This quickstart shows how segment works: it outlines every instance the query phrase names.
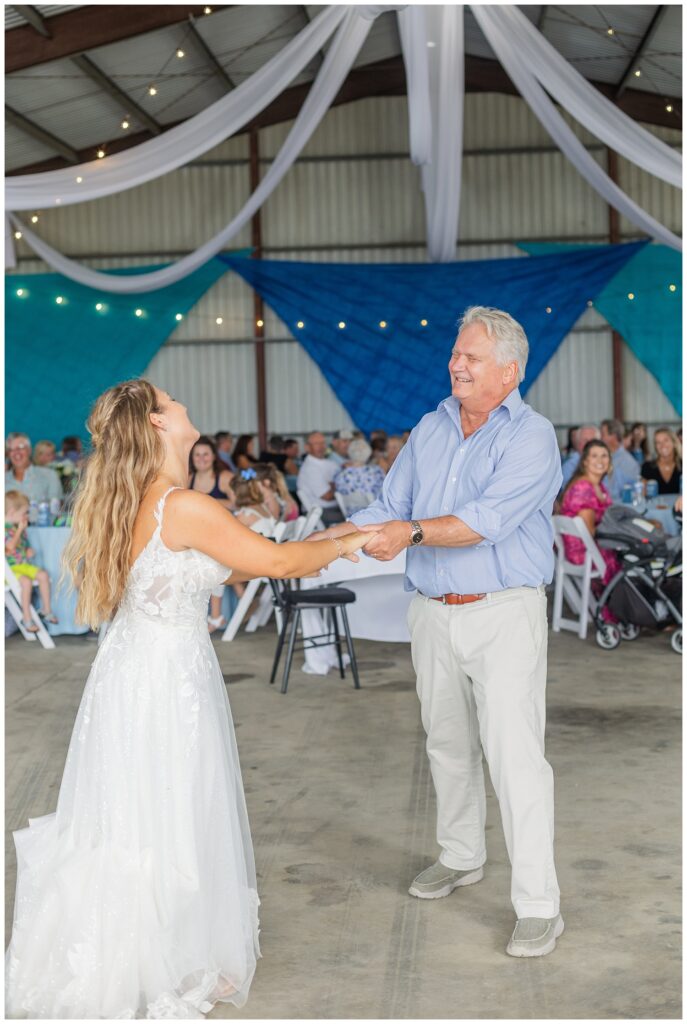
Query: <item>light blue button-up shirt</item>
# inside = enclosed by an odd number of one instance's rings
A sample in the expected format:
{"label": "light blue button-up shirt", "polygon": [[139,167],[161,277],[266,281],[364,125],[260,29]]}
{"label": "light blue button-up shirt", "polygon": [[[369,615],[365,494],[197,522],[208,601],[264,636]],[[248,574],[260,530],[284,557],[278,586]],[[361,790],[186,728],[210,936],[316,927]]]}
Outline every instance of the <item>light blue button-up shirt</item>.
{"label": "light blue button-up shirt", "polygon": [[358,525],[392,520],[419,520],[454,515],[485,539],[474,545],[459,548],[418,546],[407,548],[405,590],[419,590],[428,596],[490,592],[521,586],[532,586],[551,581],[554,567],[552,513],[553,501],[561,486],[561,465],[556,436],[552,424],[525,404],[516,388],[489,416],[487,422],[466,440],[460,421],[460,402],[452,396],[442,401],[435,412],[426,414],[414,428],[386,478],[381,498],[349,518]]}
{"label": "light blue button-up shirt", "polygon": [[627,484],[632,485],[641,478],[641,468],[637,461],[622,445],[612,455],[613,470],[603,481],[608,489],[614,502],[621,502],[623,489]]}

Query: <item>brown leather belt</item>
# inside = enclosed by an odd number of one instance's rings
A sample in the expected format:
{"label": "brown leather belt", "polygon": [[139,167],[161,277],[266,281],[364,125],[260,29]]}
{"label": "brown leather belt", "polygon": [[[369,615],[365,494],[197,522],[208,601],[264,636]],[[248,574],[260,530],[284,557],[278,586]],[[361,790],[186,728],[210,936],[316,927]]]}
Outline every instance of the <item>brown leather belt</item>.
{"label": "brown leather belt", "polygon": [[485,599],[486,593],[476,594],[467,594],[463,595],[451,593],[429,598],[447,605],[461,605],[468,604]]}

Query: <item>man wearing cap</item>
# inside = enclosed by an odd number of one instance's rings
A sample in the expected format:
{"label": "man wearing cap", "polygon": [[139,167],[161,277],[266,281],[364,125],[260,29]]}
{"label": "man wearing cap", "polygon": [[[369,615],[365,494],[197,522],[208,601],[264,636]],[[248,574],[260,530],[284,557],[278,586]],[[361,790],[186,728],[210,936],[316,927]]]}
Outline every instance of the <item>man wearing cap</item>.
{"label": "man wearing cap", "polygon": [[418,422],[386,478],[381,498],[325,534],[337,536],[356,528],[378,531],[364,553],[388,561],[407,548],[405,589],[418,590],[408,612],[412,656],[437,803],[438,860],[413,879],[410,895],[433,900],[482,880],[484,874],[486,805],[482,757],[484,751],[499,804],[511,869],[511,900],[518,920],[506,952],[519,958],[550,954],[563,930],[554,860],[553,774],[544,750],[547,629],[545,584],[551,580],[554,568],[551,511],[562,477],[554,426],[522,401],[518,389],[528,358],[528,343],[523,329],[508,313],[484,307],[467,309],[449,363],[452,394]]}
{"label": "man wearing cap", "polygon": [[331,444],[331,450],[328,457],[337,464],[337,468],[340,469],[349,461],[348,456],[348,451],[350,443],[353,438],[352,432],[348,430],[339,430],[334,435]]}

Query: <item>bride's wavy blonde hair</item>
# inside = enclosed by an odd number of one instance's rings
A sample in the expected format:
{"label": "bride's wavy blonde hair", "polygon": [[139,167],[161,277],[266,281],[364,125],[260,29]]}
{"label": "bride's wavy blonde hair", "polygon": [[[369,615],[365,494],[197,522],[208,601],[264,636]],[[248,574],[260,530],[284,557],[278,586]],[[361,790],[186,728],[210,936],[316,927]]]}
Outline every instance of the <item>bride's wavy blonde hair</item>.
{"label": "bride's wavy blonde hair", "polygon": [[150,418],[150,414],[162,412],[153,384],[143,379],[134,379],[118,384],[104,392],[95,402],[87,422],[93,448],[84,469],[74,505],[72,534],[63,554],[63,577],[69,576],[78,591],[76,619],[94,629],[112,616],[121,600],[130,569],[133,528],[142,499],[160,471],[164,460],[164,445]]}

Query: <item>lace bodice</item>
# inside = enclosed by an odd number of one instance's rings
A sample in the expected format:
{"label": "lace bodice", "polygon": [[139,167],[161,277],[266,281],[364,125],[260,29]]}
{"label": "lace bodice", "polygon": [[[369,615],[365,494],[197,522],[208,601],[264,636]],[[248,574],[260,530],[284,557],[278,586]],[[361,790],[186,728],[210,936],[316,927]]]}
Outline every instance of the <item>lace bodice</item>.
{"label": "lace bodice", "polygon": [[119,616],[142,617],[146,621],[176,626],[205,626],[209,598],[212,590],[228,578],[232,571],[204,553],[194,549],[174,552],[165,545],[161,537],[165,500],[174,487],[162,495],[154,513],[158,524],[152,536],[132,567],[119,612]]}

